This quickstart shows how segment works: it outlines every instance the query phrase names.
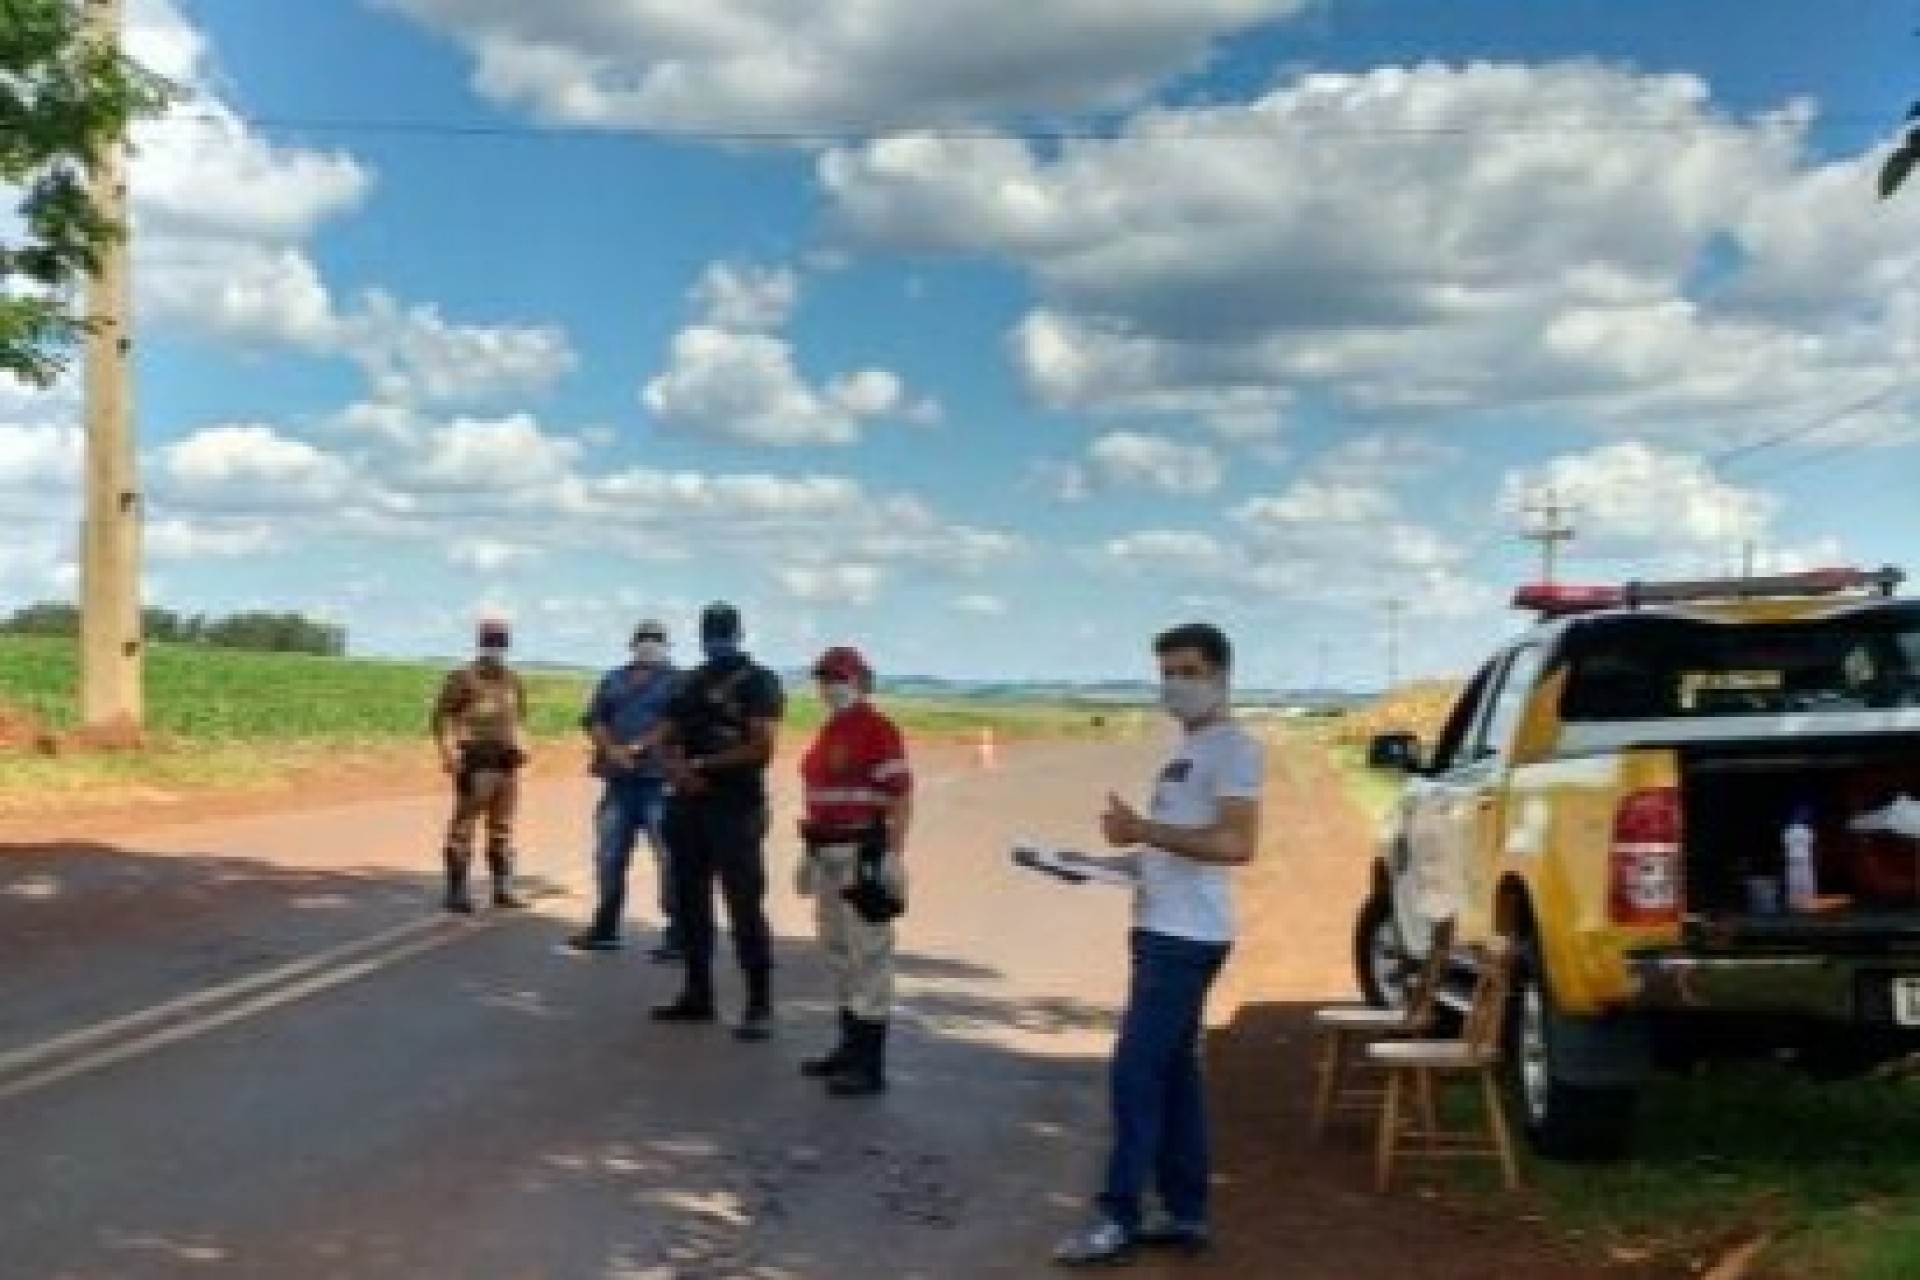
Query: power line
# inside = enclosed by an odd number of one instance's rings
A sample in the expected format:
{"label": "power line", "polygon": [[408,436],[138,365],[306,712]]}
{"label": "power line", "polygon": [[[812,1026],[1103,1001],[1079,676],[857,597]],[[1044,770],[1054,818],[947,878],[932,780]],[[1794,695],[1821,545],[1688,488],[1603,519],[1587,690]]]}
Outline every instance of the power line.
{"label": "power line", "polygon": [[1859,398],[1811,420],[1769,435],[1758,440],[1723,449],[1707,456],[1712,465],[1722,466],[1748,456],[1820,433],[1886,401],[1911,387],[1911,380],[1903,378],[1866,396]]}
{"label": "power line", "polygon": [[[552,125],[394,117],[355,117],[265,113],[246,115],[206,112],[176,112],[145,126],[194,125],[225,128],[240,122],[257,128],[297,132],[446,139],[694,143],[851,145],[904,135],[956,140],[1107,141],[1131,140],[1159,144],[1188,141],[1270,141],[1290,136],[1289,130],[1335,139],[1400,138],[1458,139],[1624,135],[1682,136],[1726,128],[1725,120],[1582,120],[1444,125],[1417,125],[1272,119],[1235,127],[1188,128],[1176,133],[1138,133],[1119,126],[1079,123],[1050,126],[1019,124],[1003,126],[904,122],[838,130],[821,128],[725,128],[563,123]],[[1883,113],[1821,116],[1822,124],[1886,122]]]}

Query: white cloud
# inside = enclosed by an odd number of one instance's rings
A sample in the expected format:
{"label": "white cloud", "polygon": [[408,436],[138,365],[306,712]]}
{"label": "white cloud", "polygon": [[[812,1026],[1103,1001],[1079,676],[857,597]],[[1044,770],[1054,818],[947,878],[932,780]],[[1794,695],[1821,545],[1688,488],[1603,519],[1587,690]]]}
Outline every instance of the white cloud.
{"label": "white cloud", "polygon": [[722,262],[711,265],[694,288],[693,297],[705,320],[714,327],[739,332],[775,331],[784,327],[798,304],[800,289],[799,277],[793,270]]}
{"label": "white cloud", "polygon": [[[540,557],[537,549],[515,543],[481,537],[460,539],[449,544],[446,550],[447,560],[455,566],[484,573],[500,572],[529,562]],[[612,602],[601,602],[604,607]]]}
{"label": "white cloud", "polygon": [[47,387],[32,386],[16,380],[10,374],[0,373],[0,423],[56,423],[71,420],[79,411],[81,400],[78,371],[70,368]]}
{"label": "white cloud", "polygon": [[161,476],[179,487],[185,497],[206,501],[224,500],[253,507],[277,508],[291,504],[330,504],[347,497],[351,469],[346,462],[307,443],[283,435],[269,425],[237,424],[206,427],[160,450]]}
{"label": "white cloud", "polygon": [[475,326],[448,323],[432,305],[404,307],[386,293],[375,290],[366,295],[359,313],[343,325],[342,346],[367,371],[376,397],[386,402],[447,404],[483,402],[545,388],[576,368],[578,362],[564,332],[553,326]]}
{"label": "white cloud", "polygon": [[787,566],[779,570],[777,576],[785,592],[795,600],[811,604],[867,605],[874,601],[885,579],[883,572],[877,566],[861,564]]}
{"label": "white cloud", "polygon": [[130,181],[134,226],[135,279],[142,313],[153,323],[207,334],[223,340],[321,346],[333,339],[332,301],[305,244],[325,224],[360,205],[372,183],[370,171],[346,153],[276,145],[263,138],[225,101],[207,41],[170,0],[138,0],[129,8],[128,50],[183,86],[188,96],[159,120],[135,125]]}
{"label": "white cloud", "polygon": [[1083,558],[1092,568],[1152,580],[1173,594],[1222,593],[1233,599],[1255,598],[1317,610],[1374,610],[1390,595],[1404,599],[1414,616],[1461,619],[1499,607],[1500,593],[1472,576],[1468,543],[1409,516],[1407,496],[1421,493],[1428,467],[1450,456],[1450,451],[1399,437],[1367,436],[1341,442],[1308,459],[1279,490],[1237,502],[1215,529],[1148,529],[1116,536]]}
{"label": "white cloud", "polygon": [[1728,546],[1763,535],[1778,512],[1776,497],[1722,480],[1701,456],[1663,449],[1641,442],[1622,442],[1554,459],[1541,467],[1509,474],[1502,483],[1498,510],[1517,521],[1549,491],[1569,506],[1579,542],[1650,544],[1671,547]]}
{"label": "white cloud", "polygon": [[242,345],[277,344],[323,351],[335,342],[339,331],[332,298],[314,263],[301,249],[205,237],[156,236],[139,242],[140,307],[158,326],[191,328],[196,333]]}
{"label": "white cloud", "polygon": [[956,598],[953,602],[953,608],[958,612],[980,617],[992,618],[1005,617],[1010,611],[1009,603],[1002,597],[988,594],[968,594]]}
{"label": "white cloud", "polygon": [[1205,445],[1182,443],[1168,438],[1131,432],[1113,432],[1098,438],[1089,449],[1088,460],[1092,473],[1110,487],[1146,489],[1179,496],[1203,495],[1219,489],[1227,472],[1221,457]]}
{"label": "white cloud", "polygon": [[1055,459],[1041,459],[1030,464],[1024,483],[1025,487],[1038,491],[1057,502],[1075,504],[1088,501],[1093,495],[1093,486],[1083,464]]}
{"label": "white cloud", "polygon": [[1811,160],[1807,107],[1738,120],[1717,109],[1700,79],[1581,64],[1434,66],[1305,76],[1246,104],[1142,111],[1115,136],[1041,148],[1004,136],[909,133],[825,154],[818,169],[844,236],[867,249],[1012,261],[1031,274],[1041,301],[1014,332],[1014,352],[1036,394],[1050,406],[1085,411],[1198,415],[1223,404],[1278,415],[1303,392],[1372,416],[1541,411],[1642,436],[1751,439],[1874,389],[1920,354],[1920,303],[1892,282],[1920,277],[1920,205],[1874,206],[1865,159]]}
{"label": "white cloud", "polygon": [[550,428],[528,415],[438,421],[418,410],[361,405],[341,416],[358,429],[340,431],[337,449],[322,448],[265,425],[211,426],[154,453],[153,509],[160,518],[225,528],[242,514],[275,531],[283,545],[310,548],[335,542],[428,548],[434,557],[478,573],[500,573],[540,560],[581,557],[632,563],[702,560],[786,565],[788,591],[838,599],[874,597],[890,571],[909,568],[921,575],[978,575],[1023,552],[1022,540],[1006,532],[950,521],[911,495],[873,491],[851,477],[819,474],[711,473],[638,467],[610,470],[589,465],[595,456],[577,435]]}
{"label": "white cloud", "polygon": [[474,490],[508,496],[517,491],[544,486],[568,478],[584,446],[574,439],[549,433],[527,414],[493,420],[461,419],[430,430],[408,473],[422,489]]}
{"label": "white cloud", "polygon": [[259,555],[280,549],[285,544],[280,534],[268,524],[256,521],[218,526],[174,518],[149,522],[143,531],[144,549],[153,559],[181,561],[242,558]]}
{"label": "white cloud", "polygon": [[52,538],[44,536],[15,536],[0,544],[0,588],[22,600],[70,599],[77,582],[77,573],[68,551]]}
{"label": "white cloud", "polygon": [[11,424],[0,422],[0,489],[39,490],[71,488],[79,483],[83,459],[84,437],[78,426],[46,424]]}
{"label": "white cloud", "polygon": [[1200,66],[1217,39],[1299,11],[1305,0],[1075,0],[877,0],[809,8],[802,18],[788,0],[707,0],[699,5],[581,0],[565,5],[529,6],[513,0],[383,0],[388,5],[453,38],[474,58],[474,86],[489,99],[525,108],[542,120],[601,128],[794,132],[887,130],[909,123],[973,121],[1004,116],[1116,108],[1138,101],[1165,79]]}
{"label": "white cloud", "polygon": [[1208,573],[1227,562],[1230,551],[1219,539],[1208,533],[1188,530],[1145,530],[1114,538],[1105,545],[1106,554],[1115,561],[1128,566],[1162,566]]}
{"label": "white cloud", "polygon": [[884,418],[924,421],[932,411],[926,403],[914,404],[898,376],[884,370],[867,370],[833,378],[820,388],[810,384],[796,366],[792,345],[784,338],[761,333],[731,331],[702,325],[683,330],[674,340],[670,367],[645,385],[643,401],[663,423],[688,431],[750,444],[774,446],[846,445],[856,442],[864,425]]}
{"label": "white cloud", "polygon": [[1236,509],[1235,518],[1248,525],[1273,528],[1361,523],[1385,520],[1394,514],[1396,503],[1384,488],[1362,483],[1333,483],[1304,478],[1279,495],[1251,500]]}

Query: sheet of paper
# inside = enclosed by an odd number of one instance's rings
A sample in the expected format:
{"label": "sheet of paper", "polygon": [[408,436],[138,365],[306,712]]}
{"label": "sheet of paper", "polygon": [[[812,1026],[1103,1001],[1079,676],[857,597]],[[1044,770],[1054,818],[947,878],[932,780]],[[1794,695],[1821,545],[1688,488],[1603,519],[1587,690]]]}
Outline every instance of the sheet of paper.
{"label": "sheet of paper", "polygon": [[1035,841],[1018,841],[1013,846],[1011,858],[1016,864],[1071,883],[1098,883],[1131,887],[1137,879],[1130,855],[1100,856],[1051,847]]}

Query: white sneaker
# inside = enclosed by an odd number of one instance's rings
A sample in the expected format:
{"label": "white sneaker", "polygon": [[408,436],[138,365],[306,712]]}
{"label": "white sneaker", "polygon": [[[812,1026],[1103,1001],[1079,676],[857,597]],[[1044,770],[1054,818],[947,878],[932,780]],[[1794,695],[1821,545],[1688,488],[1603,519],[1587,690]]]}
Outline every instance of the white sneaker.
{"label": "white sneaker", "polygon": [[1108,1219],[1101,1219],[1062,1241],[1053,1251],[1053,1262],[1068,1267],[1120,1266],[1132,1262],[1134,1258],[1134,1239],[1126,1228]]}

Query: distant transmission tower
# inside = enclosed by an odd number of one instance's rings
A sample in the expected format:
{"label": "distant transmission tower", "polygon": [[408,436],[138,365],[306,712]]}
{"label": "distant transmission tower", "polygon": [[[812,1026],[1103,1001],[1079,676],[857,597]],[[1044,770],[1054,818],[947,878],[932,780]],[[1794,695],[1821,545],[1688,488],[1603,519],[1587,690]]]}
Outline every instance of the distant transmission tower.
{"label": "distant transmission tower", "polygon": [[1574,508],[1561,500],[1556,490],[1549,487],[1541,500],[1528,506],[1526,511],[1538,519],[1537,526],[1520,534],[1523,539],[1539,544],[1541,557],[1540,580],[1541,584],[1553,584],[1556,580],[1560,546],[1573,540],[1575,532],[1570,520]]}

